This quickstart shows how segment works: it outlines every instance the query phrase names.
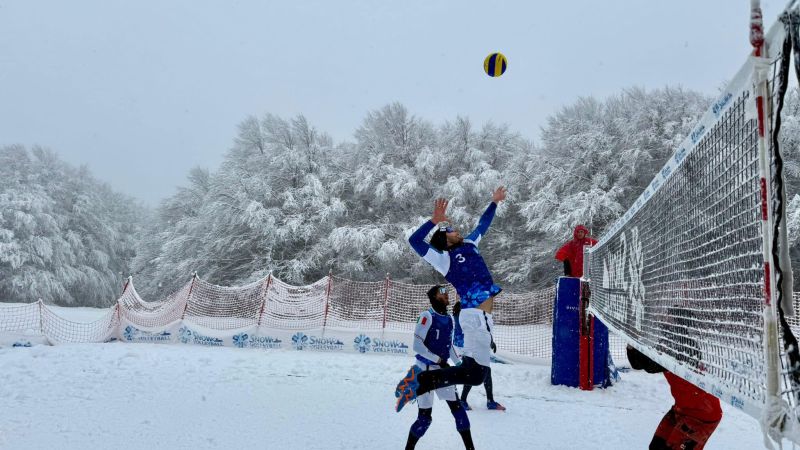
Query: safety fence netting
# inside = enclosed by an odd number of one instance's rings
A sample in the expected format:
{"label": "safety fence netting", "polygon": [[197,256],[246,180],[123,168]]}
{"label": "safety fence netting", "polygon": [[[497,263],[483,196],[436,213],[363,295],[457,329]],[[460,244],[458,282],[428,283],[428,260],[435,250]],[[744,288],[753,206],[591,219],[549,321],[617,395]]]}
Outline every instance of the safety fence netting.
{"label": "safety fence netting", "polygon": [[[77,321],[64,312],[68,308],[56,308],[39,302],[25,305],[0,305],[0,333],[14,337],[13,342],[6,339],[5,344],[30,345],[38,336],[53,344],[110,341],[165,343],[189,343],[202,345],[278,349],[310,349],[367,353],[411,354],[414,327],[420,313],[431,306],[426,293],[431,285],[417,285],[386,279],[376,282],[359,282],[331,275],[306,286],[292,286],[271,275],[243,286],[231,287],[217,286],[195,276],[175,292],[157,301],[142,300],[130,278],[120,298],[100,319],[88,322]],[[552,346],[552,322],[555,288],[547,288],[523,294],[503,291],[494,302],[494,338],[501,356],[550,359]],[[623,341],[612,338],[612,355],[624,360]],[[451,303],[458,301],[458,295],[449,285]]]}
{"label": "safety fence netting", "polygon": [[[778,146],[779,120],[796,21],[788,11],[766,36],[764,47],[754,43],[755,51],[629,210],[601,237],[600,242],[587,253],[591,294],[590,310],[616,334],[667,369],[760,420],[766,433],[776,440],[786,437],[797,442],[798,358],[790,321],[779,327],[777,316],[790,319],[797,299],[791,295],[791,272],[785,228],[785,198]],[[754,10],[754,42],[760,42],[760,10]]]}

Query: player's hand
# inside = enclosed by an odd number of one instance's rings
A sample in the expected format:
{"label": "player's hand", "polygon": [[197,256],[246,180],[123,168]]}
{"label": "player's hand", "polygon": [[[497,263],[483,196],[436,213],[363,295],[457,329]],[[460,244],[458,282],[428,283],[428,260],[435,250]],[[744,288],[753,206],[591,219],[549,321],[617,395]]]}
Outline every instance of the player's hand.
{"label": "player's hand", "polygon": [[449,363],[444,359],[440,359],[439,364],[438,364],[441,368],[445,368],[450,367]]}
{"label": "player's hand", "polygon": [[495,353],[497,352],[497,347],[494,341],[492,341],[490,345],[491,348],[494,354]]}
{"label": "player's hand", "polygon": [[492,201],[499,204],[502,201],[506,199],[507,191],[505,187],[503,186],[499,186],[493,193]]}
{"label": "player's hand", "polygon": [[448,221],[445,215],[448,204],[448,200],[443,198],[437,198],[434,203],[434,209],[431,221],[435,224],[437,224],[444,221]]}

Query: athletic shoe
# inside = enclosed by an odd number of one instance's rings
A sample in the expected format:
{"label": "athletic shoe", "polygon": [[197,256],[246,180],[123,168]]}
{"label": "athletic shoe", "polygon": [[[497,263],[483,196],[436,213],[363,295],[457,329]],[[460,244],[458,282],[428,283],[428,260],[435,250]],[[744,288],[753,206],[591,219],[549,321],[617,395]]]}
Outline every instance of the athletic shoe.
{"label": "athletic shoe", "polygon": [[404,407],[406,403],[410,402],[416,399],[416,391],[419,385],[418,380],[418,376],[422,370],[414,364],[409,370],[407,374],[398,384],[396,388],[395,395],[398,398],[396,407],[396,411],[399,412]]}
{"label": "athletic shoe", "polygon": [[467,402],[466,400],[460,400],[460,402],[462,406],[465,410],[470,411],[471,409],[471,408]]}
{"label": "athletic shoe", "polygon": [[487,407],[490,411],[491,410],[505,411],[507,409],[505,407],[497,402],[487,402]]}

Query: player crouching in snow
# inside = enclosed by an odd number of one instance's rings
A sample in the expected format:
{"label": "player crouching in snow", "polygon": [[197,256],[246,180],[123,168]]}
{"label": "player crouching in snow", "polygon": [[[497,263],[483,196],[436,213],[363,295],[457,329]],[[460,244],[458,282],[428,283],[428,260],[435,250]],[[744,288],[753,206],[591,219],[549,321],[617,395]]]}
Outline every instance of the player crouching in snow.
{"label": "player crouching in snow", "polygon": [[[446,278],[454,287],[459,295],[462,308],[460,322],[464,335],[464,352],[460,366],[422,372],[415,364],[396,387],[395,395],[398,399],[396,408],[398,412],[410,401],[427,392],[440,388],[457,384],[478,385],[484,382],[490,363],[493,324],[491,315],[494,298],[502,289],[494,283],[490,272],[478,249],[478,245],[493,220],[498,203],[506,199],[506,189],[501,186],[493,192],[492,201],[481,217],[475,230],[464,238],[446,222],[447,199],[436,199],[432,217],[409,237],[409,242],[414,250]],[[432,236],[430,245],[423,240],[433,228],[439,228]]]}
{"label": "player crouching in snow", "polygon": [[[415,332],[413,348],[416,353],[416,366],[422,371],[433,370],[449,366],[447,361],[449,357],[455,362],[461,362],[452,345],[452,340],[454,325],[453,317],[448,314],[449,297],[446,287],[436,285],[427,292],[432,308],[421,313],[415,328]],[[432,421],[433,394],[446,401],[455,420],[456,428],[463,440],[466,450],[474,449],[470,429],[470,423],[466,412],[459,401],[455,386],[450,386],[437,389],[417,397],[419,410],[417,419],[410,429],[406,446],[406,450],[414,449],[417,442],[426,432]]]}
{"label": "player crouching in snow", "polygon": [[666,370],[658,364],[631,346],[627,346],[627,353],[628,359],[633,369],[644,370],[649,373],[663,373],[669,384],[675,403],[661,421],[649,446],[649,450],[702,450],[721,420],[722,414],[719,399]]}

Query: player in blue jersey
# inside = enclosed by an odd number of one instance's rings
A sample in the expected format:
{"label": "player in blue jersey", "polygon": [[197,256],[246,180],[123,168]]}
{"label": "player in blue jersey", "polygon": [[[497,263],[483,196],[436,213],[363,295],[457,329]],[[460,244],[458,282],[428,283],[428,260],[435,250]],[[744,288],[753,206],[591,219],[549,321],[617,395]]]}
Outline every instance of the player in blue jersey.
{"label": "player in blue jersey", "polygon": [[[431,308],[421,313],[415,328],[413,348],[416,354],[416,366],[422,371],[433,370],[449,366],[448,359],[458,362],[459,358],[452,345],[454,322],[452,317],[448,313],[449,297],[446,287],[437,285],[431,288],[427,293],[431,304]],[[424,435],[432,421],[433,394],[446,401],[455,420],[456,428],[461,436],[467,450],[474,450],[467,413],[459,401],[455,386],[450,386],[437,389],[417,397],[419,409],[417,418],[410,430],[406,446],[406,450],[414,449],[418,440]]]}
{"label": "player in blue jersey", "polygon": [[[460,303],[456,303],[453,307],[453,316],[455,324],[453,342],[455,348],[457,353],[461,353],[464,345],[464,341],[463,332],[460,325],[460,314],[461,308]],[[483,383],[487,399],[487,409],[502,411],[507,410],[503,405],[495,401],[493,395],[493,384],[491,368],[488,368],[486,377]],[[465,385],[460,396],[460,400],[463,407],[467,410],[472,410],[467,401],[467,398],[472,387],[471,385]],[[492,341],[491,346],[492,351],[496,353],[497,346]]]}
{"label": "player in blue jersey", "polygon": [[[490,363],[493,324],[491,316],[494,298],[502,289],[494,283],[487,266],[478,250],[478,245],[492,223],[498,203],[506,199],[506,189],[501,186],[493,192],[492,201],[481,217],[475,230],[465,238],[450,226],[445,215],[448,203],[446,199],[437,199],[434,204],[433,217],[410,236],[409,241],[414,250],[444,276],[455,288],[460,298],[461,305],[460,324],[464,334],[464,342],[462,362],[460,366],[422,372],[417,366],[413,366],[397,386],[395,394],[398,398],[396,410],[400,411],[406,403],[427,392],[443,387],[457,384],[478,385],[484,382]],[[423,239],[435,228],[430,244]]]}

